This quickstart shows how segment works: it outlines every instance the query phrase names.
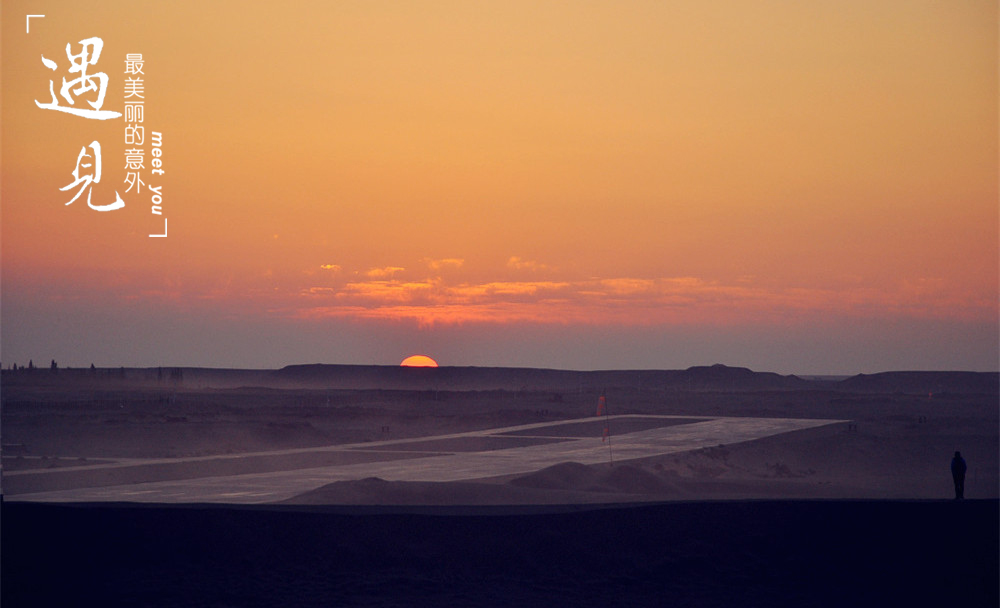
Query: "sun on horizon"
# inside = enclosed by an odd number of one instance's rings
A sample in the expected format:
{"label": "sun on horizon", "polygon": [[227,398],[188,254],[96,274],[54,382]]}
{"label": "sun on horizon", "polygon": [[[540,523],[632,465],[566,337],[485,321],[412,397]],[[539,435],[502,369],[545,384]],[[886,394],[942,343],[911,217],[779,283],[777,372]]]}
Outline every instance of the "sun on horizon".
{"label": "sun on horizon", "polygon": [[406,358],[401,362],[400,366],[409,367],[438,367],[438,363],[433,359],[425,355],[413,355]]}

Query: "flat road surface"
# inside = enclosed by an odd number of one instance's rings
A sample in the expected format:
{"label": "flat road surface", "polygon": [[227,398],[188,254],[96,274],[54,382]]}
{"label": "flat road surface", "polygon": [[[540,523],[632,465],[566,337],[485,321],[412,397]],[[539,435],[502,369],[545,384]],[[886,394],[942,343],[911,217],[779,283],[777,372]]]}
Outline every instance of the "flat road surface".
{"label": "flat road surface", "polygon": [[[529,473],[563,462],[590,464],[625,461],[742,442],[844,421],[821,419],[626,415],[565,420],[418,438],[203,457],[159,459],[132,459],[77,466],[2,472],[5,501],[88,502],[221,503],[257,504],[284,500],[334,482],[376,477],[389,481],[463,481]],[[606,422],[611,431],[610,444],[601,439]]]}

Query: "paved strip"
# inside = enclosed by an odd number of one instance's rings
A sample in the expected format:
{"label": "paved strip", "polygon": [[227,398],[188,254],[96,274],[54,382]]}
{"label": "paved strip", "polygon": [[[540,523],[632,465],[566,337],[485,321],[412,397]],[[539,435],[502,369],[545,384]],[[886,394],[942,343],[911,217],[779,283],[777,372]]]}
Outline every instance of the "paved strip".
{"label": "paved strip", "polygon": [[[843,421],[829,420],[778,418],[716,418],[700,422],[656,428],[613,436],[610,447],[593,437],[554,443],[479,452],[467,452],[394,461],[380,461],[292,470],[64,490],[7,496],[5,499],[58,502],[99,502],[110,501],[182,503],[205,502],[253,504],[284,500],[333,482],[377,477],[390,481],[462,481],[528,473],[562,462],[578,462],[584,464],[606,463],[611,458],[618,462],[753,440],[768,436],[827,425]],[[381,442],[385,445],[459,437],[485,437],[509,431],[511,427],[501,429]],[[377,442],[268,452],[273,455],[320,450],[374,448]],[[538,428],[568,421],[525,426]],[[243,455],[258,457],[265,453]]]}
{"label": "paved strip", "polygon": [[[688,424],[668,426],[613,436],[610,447],[596,438],[575,439],[563,442],[477,452],[467,452],[394,461],[380,461],[305,469],[213,477],[23,494],[5,497],[9,500],[65,502],[86,501],[182,502],[186,503],[207,502],[253,504],[283,500],[334,482],[376,477],[389,481],[462,481],[529,473],[563,462],[594,464],[607,462],[612,458],[617,462],[742,442],[769,436],[842,422],[837,420],[768,418],[716,418]],[[501,429],[382,442],[386,444],[457,437],[488,436],[510,431],[513,426]],[[570,422],[559,421],[518,427],[525,430]],[[357,447],[373,448],[376,442],[339,447],[349,449]]]}
{"label": "paved strip", "polygon": [[[592,422],[603,421],[604,417],[589,417],[579,419],[561,420],[439,435],[321,446],[312,447],[201,456],[158,458],[123,458],[111,460],[105,457],[101,463],[41,469],[26,469],[2,472],[4,477],[45,474],[57,474],[67,472],[137,467],[158,464],[199,463],[212,461],[241,460],[249,458],[287,456],[303,454],[359,450],[374,451],[381,447],[402,446],[409,444],[472,437],[494,437],[515,441],[526,438],[518,435],[504,436],[513,433],[571,424],[583,424]],[[609,416],[611,421],[630,419],[661,419],[667,421],[702,419],[708,419],[703,417],[681,416],[628,414],[617,416]],[[535,437],[541,440],[552,440],[551,436]]]}
{"label": "paved strip", "polygon": [[[130,459],[81,464],[56,468],[4,471],[2,488],[7,498],[28,494],[184,480],[213,477],[231,477],[237,475],[320,468],[367,462],[454,454],[458,452],[475,452],[562,441],[556,438],[525,438],[508,433],[543,432],[548,428],[564,426],[587,427],[600,419],[592,417],[568,421],[562,420],[448,434],[378,441],[206,456]],[[635,418],[642,422],[666,426],[672,423],[688,422],[692,419],[669,416],[626,415],[622,418]]]}

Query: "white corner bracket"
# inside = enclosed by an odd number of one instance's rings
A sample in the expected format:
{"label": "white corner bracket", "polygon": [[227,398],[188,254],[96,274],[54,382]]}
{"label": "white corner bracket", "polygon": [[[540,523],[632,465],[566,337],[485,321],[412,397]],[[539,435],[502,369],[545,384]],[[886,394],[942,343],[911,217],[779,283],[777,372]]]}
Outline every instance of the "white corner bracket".
{"label": "white corner bracket", "polygon": [[162,234],[153,234],[147,235],[152,238],[161,237],[167,237],[167,218],[164,218],[164,233]]}
{"label": "white corner bracket", "polygon": [[44,15],[26,15],[26,33],[30,33],[30,20],[32,17],[36,17],[43,18],[46,16]]}

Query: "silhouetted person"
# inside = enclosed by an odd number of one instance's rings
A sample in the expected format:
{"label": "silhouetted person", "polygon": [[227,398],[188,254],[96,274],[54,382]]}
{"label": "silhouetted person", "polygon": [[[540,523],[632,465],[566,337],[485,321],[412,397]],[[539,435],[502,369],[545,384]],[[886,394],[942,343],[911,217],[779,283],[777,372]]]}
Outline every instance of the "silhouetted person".
{"label": "silhouetted person", "polygon": [[967,466],[959,451],[956,451],[951,462],[951,470],[955,487],[955,499],[959,500],[964,498],[964,483]]}

